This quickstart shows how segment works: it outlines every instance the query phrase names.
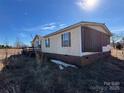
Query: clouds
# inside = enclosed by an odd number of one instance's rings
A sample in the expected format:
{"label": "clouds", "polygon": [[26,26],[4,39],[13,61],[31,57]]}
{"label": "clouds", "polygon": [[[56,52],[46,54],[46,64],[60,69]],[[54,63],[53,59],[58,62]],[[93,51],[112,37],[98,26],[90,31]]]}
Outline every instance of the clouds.
{"label": "clouds", "polygon": [[121,37],[124,37],[124,27],[113,27],[111,30],[111,32]]}
{"label": "clouds", "polygon": [[65,24],[61,24],[53,23],[49,23],[47,24],[36,26],[29,28],[24,28],[23,31],[33,32],[36,31],[34,32],[39,31],[51,31],[60,29],[66,26]]}
{"label": "clouds", "polygon": [[41,30],[53,30],[57,27],[56,23],[48,23],[50,24],[46,24],[41,27]]}
{"label": "clouds", "polygon": [[124,32],[124,27],[121,28],[121,27],[117,28],[116,28],[111,31],[119,33],[117,32],[121,33],[119,32]]}
{"label": "clouds", "polygon": [[94,9],[98,7],[100,0],[78,0],[76,3],[77,6],[83,10],[88,11],[94,10]]}

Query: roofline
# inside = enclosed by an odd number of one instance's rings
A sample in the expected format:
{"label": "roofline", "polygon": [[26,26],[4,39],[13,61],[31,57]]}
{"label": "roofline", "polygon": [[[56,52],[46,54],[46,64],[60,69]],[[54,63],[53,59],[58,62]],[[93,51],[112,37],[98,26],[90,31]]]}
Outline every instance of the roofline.
{"label": "roofline", "polygon": [[41,39],[41,36],[37,34],[36,34],[32,41],[33,43],[34,41],[36,38],[36,37],[40,37]]}
{"label": "roofline", "polygon": [[89,24],[100,25],[104,27],[105,27],[106,30],[111,37],[112,34],[105,24],[106,23],[102,23],[92,22],[82,21],[77,23],[66,27],[57,31],[44,36],[43,35],[44,38],[52,36],[66,31],[67,30],[80,26],[85,24],[85,25]]}
{"label": "roofline", "polygon": [[106,25],[105,23],[104,25],[110,35],[111,37],[112,35],[112,33],[111,32]]}
{"label": "roofline", "polygon": [[47,37],[52,36],[65,31],[66,30],[67,30],[71,29],[80,25],[80,23],[77,23],[66,27],[54,32],[44,36],[42,37]]}

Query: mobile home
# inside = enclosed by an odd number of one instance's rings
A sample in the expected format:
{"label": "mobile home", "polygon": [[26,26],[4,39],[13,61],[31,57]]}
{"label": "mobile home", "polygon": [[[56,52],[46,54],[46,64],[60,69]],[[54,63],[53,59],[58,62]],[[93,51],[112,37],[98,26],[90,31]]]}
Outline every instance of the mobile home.
{"label": "mobile home", "polygon": [[60,30],[47,35],[42,37],[42,39],[41,48],[42,52],[46,54],[52,58],[60,59],[64,60],[65,58],[71,61],[72,60],[74,61],[84,56],[100,53],[106,52],[110,50],[105,51],[104,49],[110,44],[110,39],[111,33],[107,27],[104,23],[88,22],[79,22],[79,23],[72,25]]}

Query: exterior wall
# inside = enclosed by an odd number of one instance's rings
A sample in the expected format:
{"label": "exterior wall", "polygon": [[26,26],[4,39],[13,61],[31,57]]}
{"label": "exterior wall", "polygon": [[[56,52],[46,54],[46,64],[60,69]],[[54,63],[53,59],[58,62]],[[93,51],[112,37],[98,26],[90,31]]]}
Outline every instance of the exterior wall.
{"label": "exterior wall", "polygon": [[34,41],[34,46],[35,48],[39,48],[39,42],[40,42],[42,41],[38,39],[40,38],[36,38]]}
{"label": "exterior wall", "polygon": [[65,31],[67,32],[71,32],[71,47],[62,47],[62,46],[61,36],[64,32],[48,37],[49,39],[50,37],[50,47],[48,48],[45,47],[45,37],[42,41],[42,51],[46,53],[52,53],[59,54],[68,55],[77,56],[81,56],[82,55],[81,46],[81,26],[77,26],[79,27],[76,27],[72,29]]}
{"label": "exterior wall", "polygon": [[[102,26],[92,25],[83,25],[81,26],[82,25],[75,27],[71,29],[63,31],[63,32],[58,33],[54,35],[49,36],[42,38],[42,52],[47,53],[61,54],[64,55],[79,56],[83,56],[88,55],[95,54],[99,52],[102,52],[102,47],[104,46],[108,46],[106,45],[110,44],[110,37],[106,31]],[[71,32],[71,47],[62,47],[61,35],[65,32]],[[92,46],[91,45],[95,48],[94,49],[93,51],[86,51],[83,49],[85,44],[84,41],[85,40],[86,40],[85,42],[89,43],[93,43],[88,46]],[[45,43],[45,39],[46,39],[49,38],[50,40],[50,47],[47,47],[46,49]],[[82,35],[82,27],[89,28],[87,29],[86,29],[85,33],[90,33],[86,35],[88,36]],[[91,35],[91,40],[89,40],[89,35]],[[93,39],[93,42],[90,41]],[[88,32],[86,31],[91,30]],[[87,47],[86,45],[85,47]]]}
{"label": "exterior wall", "polygon": [[90,27],[86,27],[82,26],[81,33],[82,31],[81,35],[82,39],[82,52],[89,52],[87,53],[92,52],[102,52],[102,47],[104,46],[108,46],[106,45],[110,44],[110,36],[106,34],[98,28],[95,29]]}
{"label": "exterior wall", "polygon": [[87,27],[89,27],[98,31],[102,32],[106,34],[108,34],[104,28],[100,26],[94,25],[87,25]]}
{"label": "exterior wall", "polygon": [[98,59],[102,59],[106,58],[110,56],[110,52],[100,52],[98,53],[93,54],[82,56],[83,57],[73,56],[67,56],[59,54],[54,54],[50,53],[46,54],[48,53],[43,54],[49,59],[62,60],[60,61],[66,62],[70,64],[76,65],[80,67],[81,66],[82,66],[96,62]]}
{"label": "exterior wall", "polygon": [[100,52],[98,53],[93,54],[89,55],[86,55],[81,57],[80,66],[85,66],[83,65],[91,64],[98,61],[99,59],[103,59],[102,60],[111,56],[110,52]]}

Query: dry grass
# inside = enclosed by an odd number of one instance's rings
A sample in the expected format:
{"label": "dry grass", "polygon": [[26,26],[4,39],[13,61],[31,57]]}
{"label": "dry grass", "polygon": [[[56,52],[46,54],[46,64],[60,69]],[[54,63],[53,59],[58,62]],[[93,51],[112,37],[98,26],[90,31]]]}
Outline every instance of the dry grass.
{"label": "dry grass", "polygon": [[121,60],[124,60],[124,50],[121,50],[113,49],[112,48],[111,53],[112,56],[117,58]]}
{"label": "dry grass", "polygon": [[[122,61],[111,57],[104,60],[99,60],[95,63],[88,65],[78,69],[71,68],[67,68],[61,71],[57,65],[53,63],[49,62],[45,62],[41,65],[38,65],[40,64],[36,62],[36,59],[20,55],[18,56],[14,56],[10,58],[7,60],[7,64],[4,69],[0,72],[0,93],[123,93],[124,89],[123,84],[124,86],[124,62]],[[103,92],[101,92],[102,90],[101,88],[95,89],[94,90],[90,88],[97,86],[102,87],[104,87],[104,82],[114,82],[112,81],[116,81],[121,83],[120,88],[120,90],[112,91],[108,89]],[[4,92],[7,91],[9,92]]]}
{"label": "dry grass", "polygon": [[21,53],[22,49],[0,49],[0,60],[2,60],[6,58],[6,51],[7,53],[7,57],[10,57],[12,55],[16,55]]}

